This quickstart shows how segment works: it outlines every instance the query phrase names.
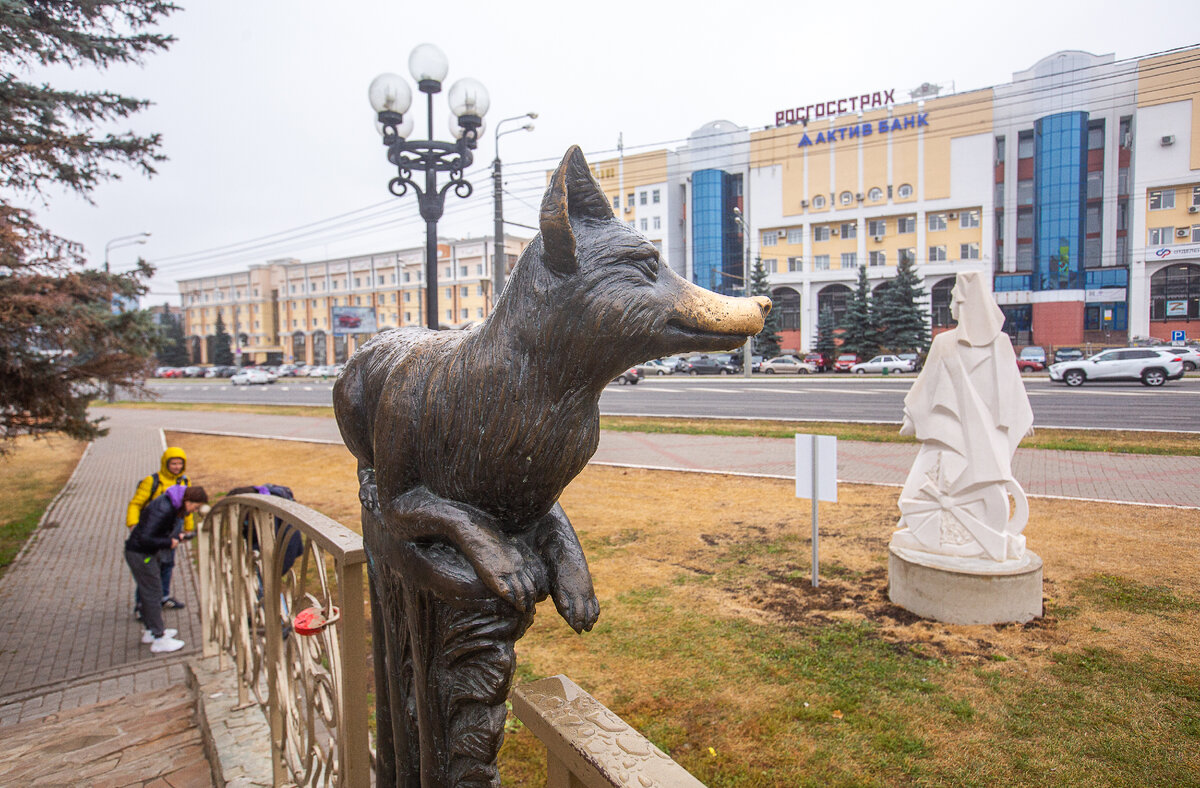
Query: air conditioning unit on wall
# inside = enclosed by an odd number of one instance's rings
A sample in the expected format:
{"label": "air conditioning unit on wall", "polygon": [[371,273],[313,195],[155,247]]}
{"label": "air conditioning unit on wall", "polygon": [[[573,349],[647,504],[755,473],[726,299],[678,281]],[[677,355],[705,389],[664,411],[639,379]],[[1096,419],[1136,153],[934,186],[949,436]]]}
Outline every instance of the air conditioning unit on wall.
{"label": "air conditioning unit on wall", "polygon": [[948,215],[948,219],[953,220],[957,219],[958,217],[957,213],[951,211]]}
{"label": "air conditioning unit on wall", "polygon": [[1181,238],[1186,237],[1190,234],[1189,228],[1176,228],[1176,236]]}
{"label": "air conditioning unit on wall", "polygon": [[781,229],[777,231],[777,236],[780,238],[785,238],[787,234],[786,230]]}
{"label": "air conditioning unit on wall", "polygon": [[1175,140],[1175,135],[1163,135],[1160,140],[1160,144],[1165,147],[1174,144]]}
{"label": "air conditioning unit on wall", "polygon": [[809,205],[809,201],[805,199],[801,200],[800,204],[802,208],[807,208]]}
{"label": "air conditioning unit on wall", "polygon": [[879,235],[875,235],[873,239],[875,243],[881,243],[883,240],[883,236]]}
{"label": "air conditioning unit on wall", "polygon": [[1188,212],[1192,214],[1200,213],[1200,206],[1193,205],[1188,207]]}

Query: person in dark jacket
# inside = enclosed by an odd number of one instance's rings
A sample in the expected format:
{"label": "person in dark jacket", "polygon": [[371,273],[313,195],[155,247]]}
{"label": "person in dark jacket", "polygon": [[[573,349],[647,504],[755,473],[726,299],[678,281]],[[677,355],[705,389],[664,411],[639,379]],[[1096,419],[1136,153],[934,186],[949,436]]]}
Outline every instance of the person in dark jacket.
{"label": "person in dark jacket", "polygon": [[203,487],[172,485],[142,508],[138,523],[133,528],[125,544],[125,557],[138,586],[138,594],[142,602],[142,614],[146,628],[141,641],[151,645],[151,652],[158,653],[175,651],[183,647],[184,642],[175,638],[176,630],[165,630],[162,613],[162,580],[158,552],[178,545],[180,538],[174,536],[177,522],[194,513],[209,500]]}

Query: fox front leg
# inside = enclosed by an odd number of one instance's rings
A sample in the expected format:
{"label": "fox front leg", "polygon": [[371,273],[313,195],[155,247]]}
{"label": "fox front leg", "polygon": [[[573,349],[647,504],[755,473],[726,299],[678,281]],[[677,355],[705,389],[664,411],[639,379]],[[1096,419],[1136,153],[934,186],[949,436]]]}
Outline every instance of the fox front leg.
{"label": "fox front leg", "polygon": [[378,515],[380,510],[374,468],[360,467],[358,471],[358,478],[360,483],[359,498],[363,507]]}
{"label": "fox front leg", "polygon": [[382,515],[388,538],[408,541],[438,539],[454,546],[467,560],[485,586],[521,612],[531,612],[545,583],[539,561],[520,540],[511,540],[502,533],[491,516],[477,508],[441,497],[421,485],[386,501]]}
{"label": "fox front leg", "polygon": [[575,531],[560,504],[555,503],[550,512],[541,519],[537,527],[539,552],[546,564],[549,575],[550,594],[561,617],[578,633],[586,630],[590,631],[598,618],[599,608],[587,562]]}

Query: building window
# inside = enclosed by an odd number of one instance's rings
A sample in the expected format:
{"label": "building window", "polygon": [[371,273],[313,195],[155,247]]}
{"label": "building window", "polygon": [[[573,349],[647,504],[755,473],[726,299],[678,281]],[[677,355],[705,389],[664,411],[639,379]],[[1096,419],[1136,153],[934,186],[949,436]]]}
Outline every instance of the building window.
{"label": "building window", "polygon": [[445,296],[448,300],[453,298],[453,288],[445,288]]}
{"label": "building window", "polygon": [[476,286],[476,295],[480,297],[483,296],[483,285],[481,284]]}
{"label": "building window", "polygon": [[1088,150],[1102,150],[1104,147],[1104,127],[1102,123],[1093,125],[1088,127]]}
{"label": "building window", "polygon": [[832,284],[823,288],[818,294],[818,314],[824,314],[829,313],[835,326],[842,323],[845,317],[848,303],[852,294],[849,287],[839,284]]}
{"label": "building window", "polygon": [[813,271],[826,271],[830,270],[830,255],[816,255],[813,259]]}
{"label": "building window", "polygon": [[[354,287],[357,288],[361,286],[361,278],[359,277],[355,277],[354,280]],[[294,291],[294,285],[293,287],[293,293]]]}
{"label": "building window", "polygon": [[1149,210],[1162,210],[1173,209],[1175,206],[1175,193],[1172,188],[1171,190],[1158,190],[1149,192]]}
{"label": "building window", "polygon": [[897,232],[900,234],[906,234],[915,233],[916,229],[916,220],[914,216],[910,216],[906,217],[899,217],[897,221]]}
{"label": "building window", "polygon": [[873,202],[877,202],[883,199],[883,191],[878,187],[872,187],[868,193],[868,199]]}
{"label": "building window", "polygon": [[898,199],[909,199],[913,194],[913,187],[908,184],[901,184],[897,191]]}
{"label": "building window", "polygon": [[803,270],[802,263],[802,258],[798,257],[787,257],[788,271],[791,272],[800,272]]}
{"label": "building window", "polygon": [[1187,320],[1200,318],[1200,265],[1187,264],[1170,266],[1151,275],[1150,300],[1151,320]]}
{"label": "building window", "polygon": [[619,210],[619,196],[614,196],[612,199],[612,203],[614,211]]}
{"label": "building window", "polygon": [[977,260],[980,256],[979,243],[965,243],[960,245],[960,259],[965,260]]}
{"label": "building window", "polygon": [[1087,173],[1086,192],[1086,199],[1091,200],[1103,197],[1103,171],[1091,171]]}
{"label": "building window", "polygon": [[411,301],[411,292],[406,290],[403,294],[403,299],[406,303]]}
{"label": "building window", "polygon": [[823,209],[826,204],[826,198],[822,195],[817,195],[812,198],[811,204],[814,209]]}
{"label": "building window", "polygon": [[997,136],[995,139],[995,154],[994,163],[997,165],[1003,164],[1005,160],[1005,136]]}
{"label": "building window", "polygon": [[945,245],[939,245],[937,246],[930,246],[928,258],[929,262],[943,262],[947,260],[947,253]]}
{"label": "building window", "polygon": [[942,231],[947,229],[947,225],[946,216],[943,214],[928,214],[928,231]]}
{"label": "building window", "polygon": [[970,228],[978,228],[980,225],[980,215],[978,211],[965,211],[960,213],[960,227],[965,229]]}
{"label": "building window", "polygon": [[950,309],[951,299],[951,293],[955,283],[955,279],[945,279],[931,287],[931,322],[933,327],[947,327],[955,325]]}
{"label": "building window", "polygon": [[657,230],[661,229],[661,217],[656,215],[653,219],[653,229]]}
{"label": "building window", "polygon": [[466,277],[468,272],[468,267],[465,265],[460,265],[460,277]]}
{"label": "building window", "polygon": [[916,259],[915,248],[903,248],[898,250],[898,259],[899,263],[916,264]]}
{"label": "building window", "polygon": [[648,218],[640,218],[640,228],[643,232],[648,230]]}
{"label": "building window", "polygon": [[448,279],[451,278],[453,269],[452,266],[447,265],[444,269],[443,276]]}
{"label": "building window", "polygon": [[446,319],[449,320],[453,320],[453,312],[451,309],[447,309],[445,312]]}
{"label": "building window", "polygon": [[660,190],[655,188],[652,192],[652,204],[660,204]]}
{"label": "building window", "polygon": [[761,245],[764,246],[776,246],[778,239],[777,233],[774,231],[763,233]]}
{"label": "building window", "polygon": [[771,274],[777,273],[777,259],[773,258],[762,260],[763,267],[766,273]]}
{"label": "building window", "polygon": [[813,228],[813,239],[815,242],[824,241],[828,241],[830,238],[830,228],[827,226],[817,226]]}
{"label": "building window", "polygon": [[800,244],[803,240],[803,228],[790,228],[787,232],[787,244]]}
{"label": "building window", "polygon": [[647,204],[647,192],[643,191],[639,193],[639,205],[643,205],[643,206]]}
{"label": "building window", "polygon": [[1016,227],[1016,235],[1018,239],[1032,238],[1033,234],[1033,212],[1029,210],[1018,211]]}
{"label": "building window", "polygon": [[886,234],[886,220],[879,219],[881,220],[868,220],[868,235],[875,236],[882,236]]}
{"label": "building window", "polygon": [[465,320],[469,317],[469,309],[465,308],[464,308],[462,309],[461,310],[461,318]]}
{"label": "building window", "polygon": [[1030,242],[1026,244],[1018,244],[1015,261],[1016,265],[1016,270],[1025,272],[1032,271],[1033,261],[1033,246]]}
{"label": "building window", "polygon": [[626,202],[627,210],[631,208],[635,205],[635,193],[628,193]]}
{"label": "building window", "polygon": [[857,257],[855,252],[841,253],[841,269],[845,270],[857,268]]}
{"label": "building window", "polygon": [[853,200],[853,194],[849,191],[844,191],[840,194],[839,198],[841,205],[848,205],[852,204]]}
{"label": "building window", "polygon": [[1192,206],[1200,206],[1200,186],[1194,186],[1192,190],[1191,203]]}
{"label": "building window", "polygon": [[1017,182],[1017,200],[1018,206],[1031,206],[1033,203],[1034,179],[1024,179]]}
{"label": "building window", "polygon": [[460,288],[461,292],[461,296],[465,298],[469,296],[469,287],[465,286]]}
{"label": "building window", "polygon": [[842,223],[840,227],[841,237],[844,239],[852,239],[857,237],[857,223]]}
{"label": "building window", "polygon": [[882,251],[872,251],[868,253],[869,255],[869,266],[873,267],[886,265],[886,252]]}
{"label": "building window", "polygon": [[1018,159],[1032,158],[1034,154],[1034,134],[1030,131],[1020,133],[1018,139]]}
{"label": "building window", "polygon": [[1191,229],[1191,241],[1194,243],[1200,242],[1200,225],[1193,225]]}
{"label": "building window", "polygon": [[407,311],[404,314],[404,318],[405,322],[412,322],[411,312]]}
{"label": "building window", "polygon": [[1149,244],[1155,246],[1168,245],[1172,243],[1173,227],[1149,228]]}

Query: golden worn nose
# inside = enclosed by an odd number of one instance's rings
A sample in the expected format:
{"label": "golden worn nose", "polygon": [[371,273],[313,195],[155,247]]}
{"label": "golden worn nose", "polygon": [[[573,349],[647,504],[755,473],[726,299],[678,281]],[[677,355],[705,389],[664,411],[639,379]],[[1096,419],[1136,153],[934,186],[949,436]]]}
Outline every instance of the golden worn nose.
{"label": "golden worn nose", "polygon": [[772,302],[768,297],[762,296],[756,296],[752,299],[757,303],[761,310],[764,318],[770,313],[772,306]]}

